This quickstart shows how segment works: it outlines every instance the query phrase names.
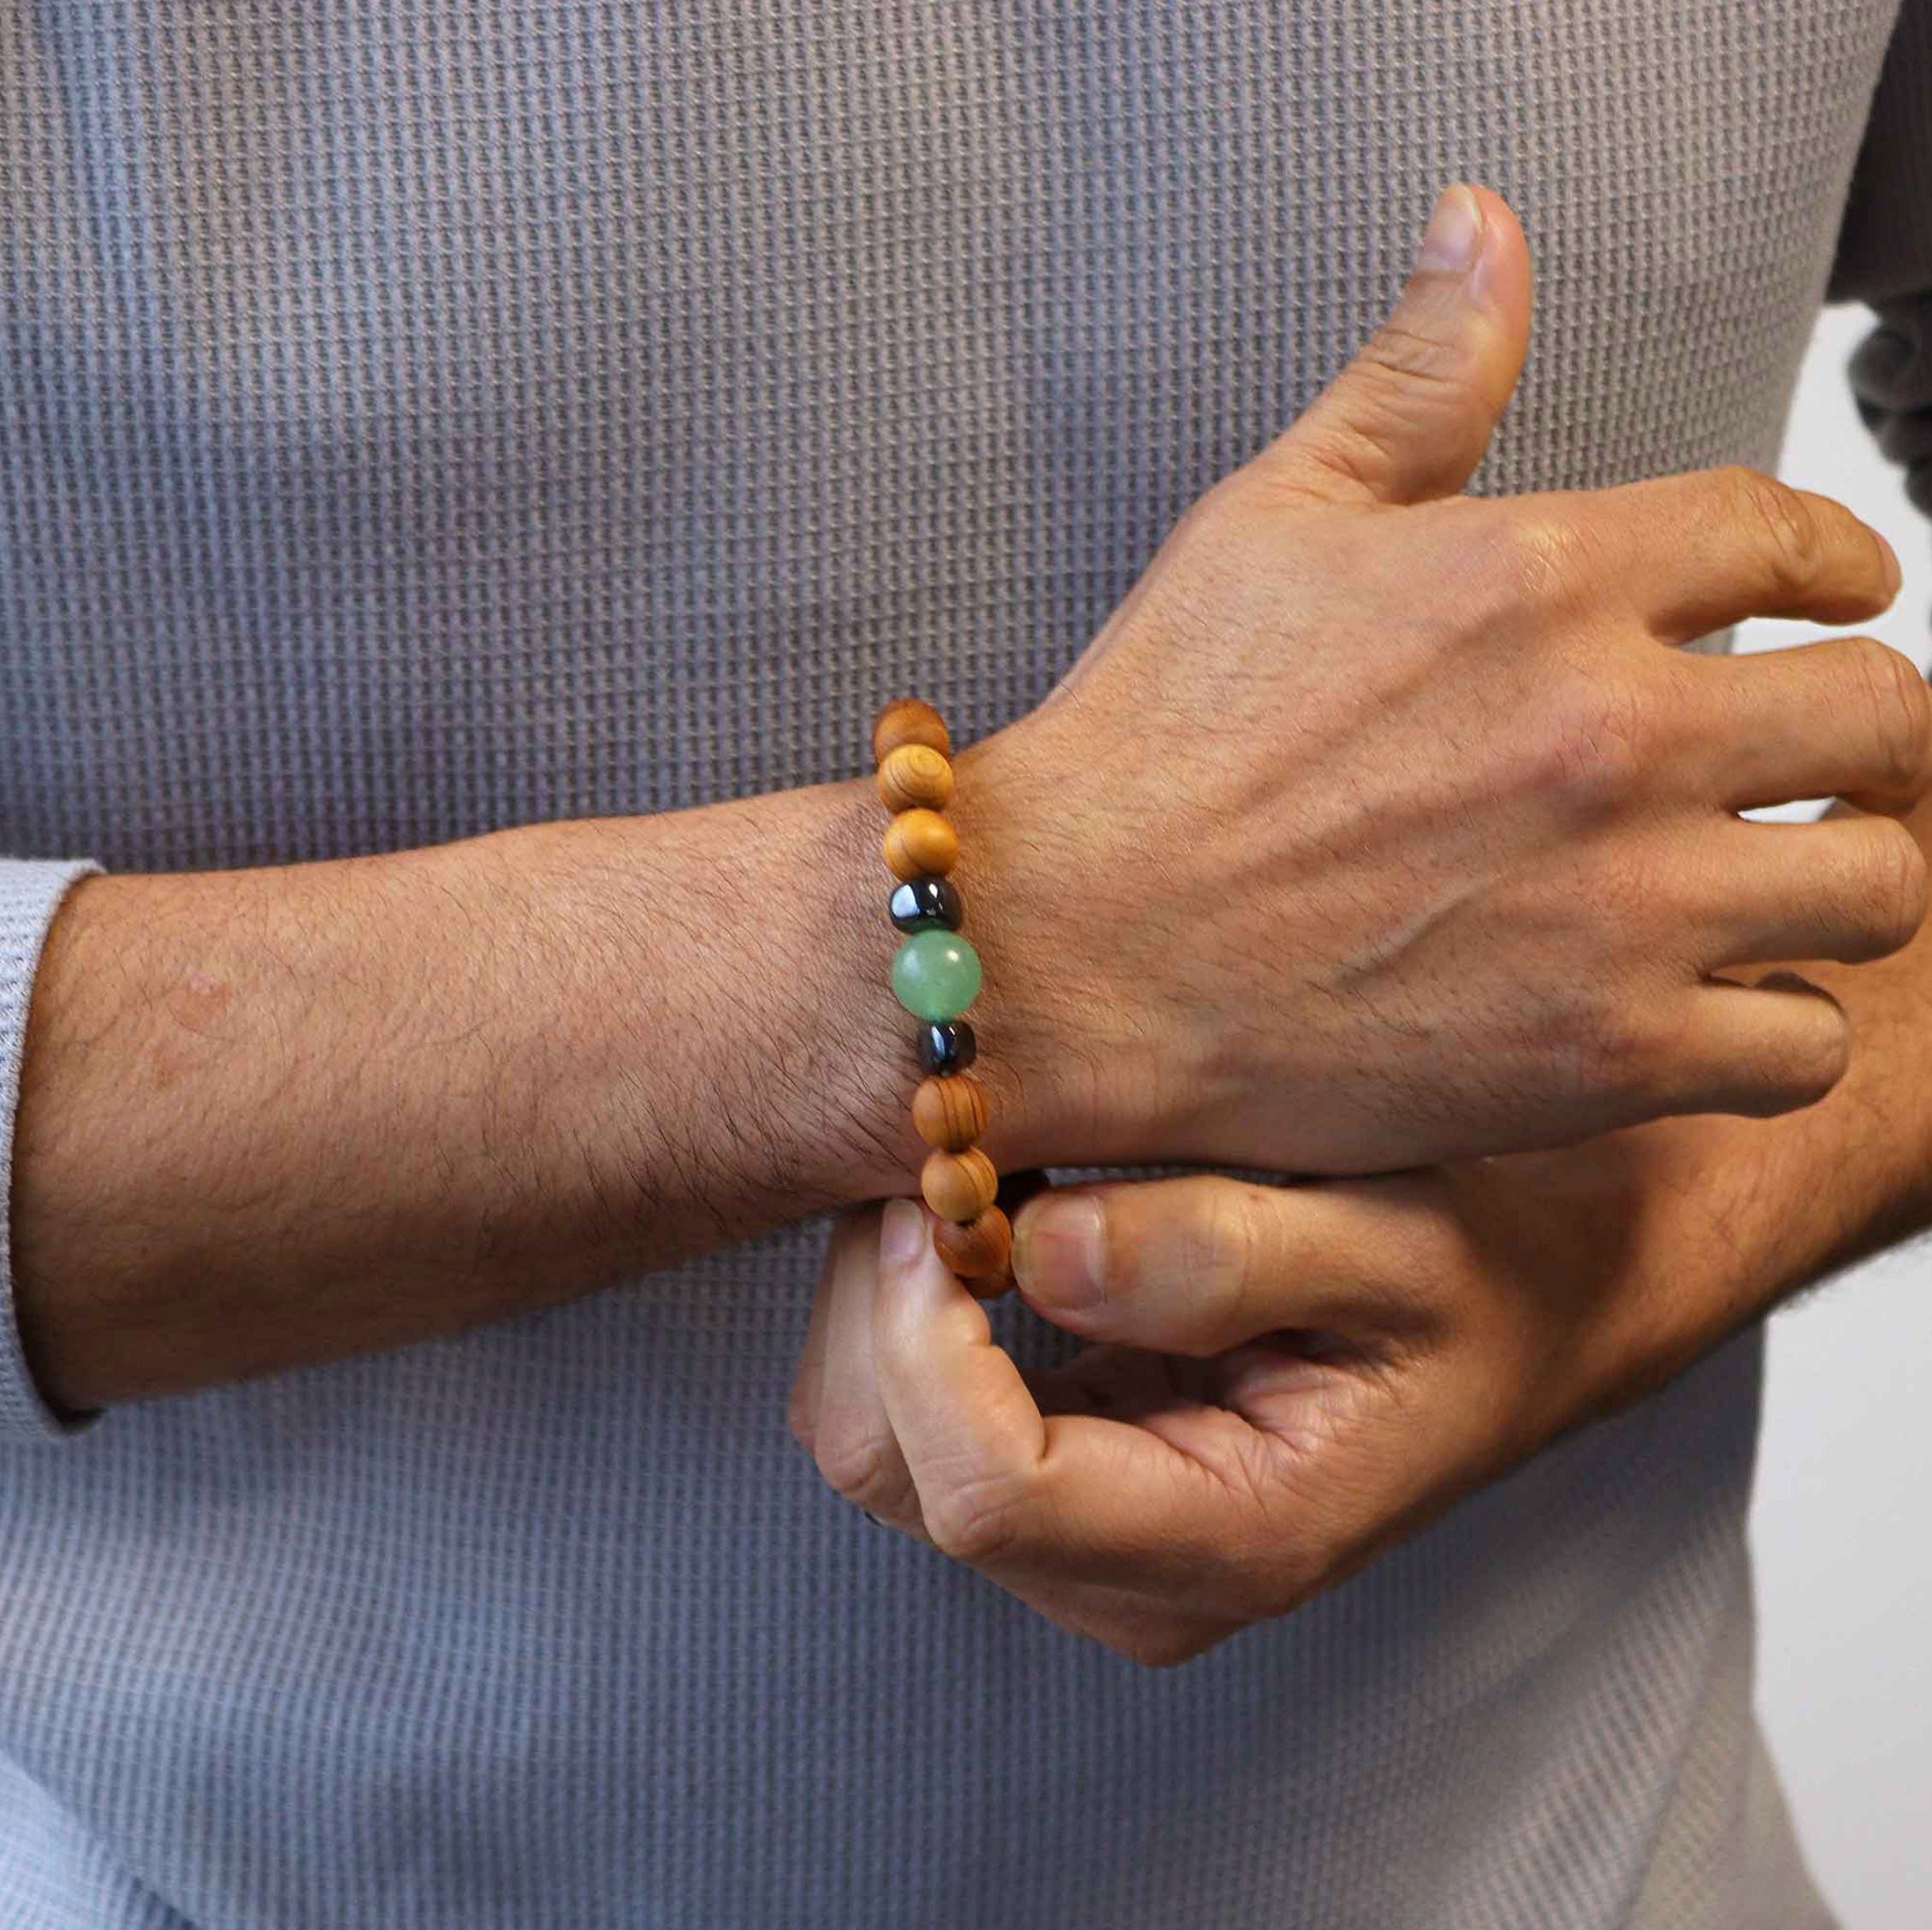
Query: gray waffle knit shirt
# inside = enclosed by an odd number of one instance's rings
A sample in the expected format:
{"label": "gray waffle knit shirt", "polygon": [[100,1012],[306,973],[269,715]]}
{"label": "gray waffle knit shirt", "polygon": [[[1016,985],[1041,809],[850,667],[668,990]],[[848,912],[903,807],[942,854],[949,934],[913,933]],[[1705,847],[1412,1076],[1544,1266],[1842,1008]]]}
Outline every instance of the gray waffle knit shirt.
{"label": "gray waffle knit shirt", "polygon": [[[388,0],[210,7],[170,0],[0,0],[0,1146],[40,934],[80,861],[125,869],[250,865],[418,844],[534,819],[668,808],[854,773],[874,706],[916,688],[972,739],[1034,706],[1120,597],[1182,506],[1295,414],[1387,307],[1437,186],[1480,179],[1521,210],[1539,272],[1535,346],[1482,487],[1590,486],[1739,459],[1769,465],[1821,298],[1870,300],[1889,329],[1858,382],[1888,448],[1932,455],[1932,4],[1871,0]],[[989,1584],[866,1520],[826,1489],[784,1420],[824,1228],[811,1223],[570,1305],[436,1344],[60,1425],[0,1346],[0,1925],[30,1930],[1803,1930],[1821,1924],[1751,1712],[1752,1613],[1744,1529],[1761,1382],[1755,1332],[1627,1415],[1572,1439],[1325,1600],[1170,1672],[1147,1672],[1058,1631]],[[1058,1358],[1052,1333],[1007,1302],[995,1328],[1028,1362]]]}

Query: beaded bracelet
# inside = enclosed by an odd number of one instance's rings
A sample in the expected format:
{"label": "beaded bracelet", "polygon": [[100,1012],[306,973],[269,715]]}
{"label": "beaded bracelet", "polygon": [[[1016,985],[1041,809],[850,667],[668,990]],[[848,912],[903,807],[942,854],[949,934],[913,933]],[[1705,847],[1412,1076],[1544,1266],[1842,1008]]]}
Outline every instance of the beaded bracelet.
{"label": "beaded bracelet", "polygon": [[891,966],[892,986],[898,1000],[922,1023],[916,1044],[923,1079],[911,1103],[915,1127],[933,1150],[921,1169],[921,1193],[941,1222],[933,1240],[942,1259],[960,1277],[1003,1291],[1013,1242],[1010,1223],[996,1202],[1000,1176],[977,1142],[988,1123],[985,1090],[967,1072],[977,1055],[974,1030],[961,1015],[981,988],[981,965],[974,947],[960,932],[964,909],[962,894],[949,878],[960,854],[957,832],[943,813],[955,784],[947,727],[933,707],[913,698],[887,703],[874,720],[872,739],[880,797],[894,815],[884,838],[885,861],[898,881],[887,906],[891,924],[905,937]]}

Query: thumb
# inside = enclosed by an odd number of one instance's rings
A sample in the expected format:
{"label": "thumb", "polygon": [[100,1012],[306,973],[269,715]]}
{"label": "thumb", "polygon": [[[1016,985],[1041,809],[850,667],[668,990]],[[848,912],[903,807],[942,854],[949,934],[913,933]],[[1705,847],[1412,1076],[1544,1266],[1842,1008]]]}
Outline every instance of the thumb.
{"label": "thumb", "polygon": [[1348,1329],[1360,1317],[1357,1271],[1365,1246],[1373,1248],[1372,1228],[1345,1187],[1271,1187],[1208,1174],[1166,1180],[1054,1188],[1028,1202],[1016,1220],[1013,1268],[1023,1301],[1043,1318],[1088,1339],[1180,1354],[1212,1356],[1282,1328]]}
{"label": "thumb", "polygon": [[1438,199],[1397,306],[1362,349],[1293,425],[1255,459],[1252,469],[1293,493],[1324,500],[1408,503],[1456,494],[1480,460],[1519,376],[1526,346],[1530,310],[1530,274],[1526,240],[1508,205],[1490,191],[1455,184]]}

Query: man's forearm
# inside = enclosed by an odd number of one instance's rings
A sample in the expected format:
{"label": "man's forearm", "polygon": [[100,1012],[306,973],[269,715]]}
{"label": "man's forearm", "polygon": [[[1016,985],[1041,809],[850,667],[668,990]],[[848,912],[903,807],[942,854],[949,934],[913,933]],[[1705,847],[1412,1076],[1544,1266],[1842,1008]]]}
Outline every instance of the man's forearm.
{"label": "man's forearm", "polygon": [[[83,1409],[401,1344],[560,1300],[834,1205],[906,1186],[923,1150],[909,1125],[910,1022],[886,990],[881,811],[869,783],[857,780],[665,815],[532,826],[423,851],[269,870],[88,879],[56,919],[35,985],[15,1144],[13,1233],[20,1317],[31,1364],[56,1404]],[[988,1146],[1004,1166],[1022,1152],[1023,1021],[1012,1021],[1005,1057],[979,1068],[995,1102]]]}

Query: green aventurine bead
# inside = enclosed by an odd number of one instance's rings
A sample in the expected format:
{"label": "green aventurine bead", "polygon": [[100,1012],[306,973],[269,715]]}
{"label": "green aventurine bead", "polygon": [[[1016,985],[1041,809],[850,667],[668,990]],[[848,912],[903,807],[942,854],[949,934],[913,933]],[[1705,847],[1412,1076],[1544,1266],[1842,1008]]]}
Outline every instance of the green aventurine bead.
{"label": "green aventurine bead", "polygon": [[899,1001],[912,1015],[932,1022],[953,1019],[970,1004],[981,986],[981,965],[973,945],[956,932],[936,928],[922,931],[908,938],[898,950],[892,967],[892,988]]}

